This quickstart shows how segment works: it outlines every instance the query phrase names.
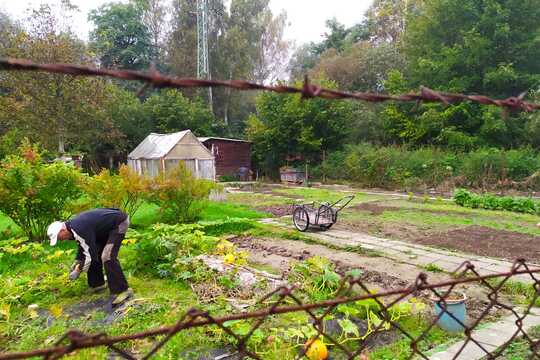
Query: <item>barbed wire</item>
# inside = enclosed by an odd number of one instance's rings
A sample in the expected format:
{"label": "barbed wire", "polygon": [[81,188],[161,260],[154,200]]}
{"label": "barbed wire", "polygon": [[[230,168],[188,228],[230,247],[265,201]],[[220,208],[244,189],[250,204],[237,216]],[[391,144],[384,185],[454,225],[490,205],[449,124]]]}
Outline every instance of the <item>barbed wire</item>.
{"label": "barbed wire", "polygon": [[126,80],[141,81],[154,88],[188,88],[225,87],[243,91],[250,90],[260,90],[291,94],[301,94],[303,98],[344,99],[350,99],[375,103],[388,101],[405,102],[438,102],[448,105],[461,102],[468,101],[485,105],[492,105],[516,111],[523,111],[530,112],[540,110],[540,104],[523,101],[524,93],[518,96],[501,99],[495,99],[482,95],[469,95],[454,93],[441,92],[421,86],[420,92],[400,95],[389,95],[377,93],[361,92],[349,92],[324,88],[311,83],[308,77],[306,76],[302,87],[294,87],[281,84],[277,85],[267,85],[241,80],[210,80],[190,78],[182,78],[166,76],[153,69],[149,73],[127,70],[119,70],[101,69],[93,67],[80,65],[59,63],[41,64],[24,59],[6,58],[8,59],[0,59],[0,69],[6,70],[39,71],[77,76],[93,76],[108,77]]}
{"label": "barbed wire", "polygon": [[[484,275],[479,274],[472,263],[467,261],[456,270],[454,279],[430,284],[425,273],[419,273],[415,281],[410,287],[375,293],[359,278],[344,275],[335,296],[329,300],[312,303],[303,303],[297,286],[283,286],[271,292],[259,300],[259,304],[271,300],[273,305],[262,309],[219,317],[212,316],[209,312],[193,309],[186,312],[176,324],[120,336],[108,336],[103,333],[90,335],[76,330],[71,330],[64,334],[52,347],[27,351],[0,354],[0,360],[21,359],[40,356],[46,359],[58,359],[77,350],[104,346],[125,359],[148,359],[154,355],[175,335],[184,330],[201,327],[217,326],[234,340],[229,343],[239,354],[255,359],[261,359],[260,355],[250,347],[249,341],[255,332],[270,317],[282,314],[302,312],[307,314],[316,333],[311,339],[305,339],[307,344],[298,351],[297,359],[304,357],[316,340],[323,339],[326,343],[335,347],[334,351],[340,351],[348,359],[356,359],[368,349],[369,338],[382,331],[391,329],[410,340],[410,358],[417,356],[424,359],[429,358],[420,345],[444,315],[460,327],[465,341],[453,358],[457,358],[469,343],[475,344],[486,358],[492,359],[501,355],[518,336],[526,341],[533,355],[538,356],[538,348],[540,340],[534,340],[527,332],[524,325],[524,319],[529,315],[539,296],[539,282],[535,274],[540,273],[540,268],[531,268],[522,258],[515,261],[509,272]],[[326,318],[339,306],[369,299],[373,300],[379,308],[377,314],[382,320],[366,337],[358,341],[355,348],[349,347],[339,341],[325,327]],[[393,308],[411,296],[416,296],[422,293],[436,303],[440,310],[438,315],[432,317],[419,336],[415,336],[396,321],[391,314]],[[503,309],[515,319],[515,330],[502,345],[494,349],[475,338],[474,331],[493,309]],[[456,286],[472,283],[483,285],[488,291],[486,297],[488,304],[483,311],[468,322],[449,309]],[[520,314],[513,304],[504,302],[500,293],[508,282],[518,276],[526,276],[534,292]],[[145,354],[139,357],[118,346],[121,342],[163,336],[159,341],[155,342]],[[255,320],[249,331],[243,335],[238,334],[226,323],[235,320]]]}

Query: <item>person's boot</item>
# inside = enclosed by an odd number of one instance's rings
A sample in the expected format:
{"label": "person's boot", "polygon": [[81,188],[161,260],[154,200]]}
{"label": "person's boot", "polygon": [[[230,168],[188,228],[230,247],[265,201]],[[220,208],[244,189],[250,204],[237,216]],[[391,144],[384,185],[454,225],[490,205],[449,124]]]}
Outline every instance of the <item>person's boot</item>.
{"label": "person's boot", "polygon": [[102,285],[100,285],[96,287],[90,287],[90,292],[93,294],[100,292],[106,289],[107,289],[107,284],[105,283]]}
{"label": "person's boot", "polygon": [[123,292],[116,295],[112,302],[112,305],[115,306],[121,304],[131,297],[133,294],[133,290],[130,288],[127,289],[127,290]]}

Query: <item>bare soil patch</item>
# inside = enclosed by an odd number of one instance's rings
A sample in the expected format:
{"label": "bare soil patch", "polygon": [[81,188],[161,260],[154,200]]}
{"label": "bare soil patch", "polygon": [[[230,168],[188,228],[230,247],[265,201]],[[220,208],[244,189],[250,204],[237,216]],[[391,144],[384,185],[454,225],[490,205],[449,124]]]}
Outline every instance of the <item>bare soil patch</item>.
{"label": "bare soil patch", "polygon": [[[283,272],[285,278],[293,260],[301,261],[313,256],[323,256],[334,263],[338,272],[342,273],[352,269],[360,269],[362,273],[361,280],[371,289],[380,291],[404,288],[413,284],[420,270],[412,265],[397,263],[385,258],[363,256],[359,254],[327,248],[323,245],[311,244],[290,240],[279,240],[266,238],[239,237],[230,239],[237,247],[250,253],[250,261],[268,265]],[[467,293],[466,304],[470,323],[479,318],[490,304],[487,289],[476,284],[470,284],[466,286],[462,285],[455,289]],[[487,319],[494,320],[507,313],[504,309],[496,307],[489,312]],[[433,274],[429,273],[429,282],[434,283],[448,280],[448,274]],[[431,304],[429,290],[416,295],[427,303]],[[512,303],[501,293],[499,300],[509,304]],[[378,339],[384,342],[390,339],[384,338]]]}
{"label": "bare soil patch", "polygon": [[[351,269],[360,269],[363,275],[361,279],[381,289],[389,289],[410,286],[415,280],[419,270],[411,265],[396,263],[388,259],[363,256],[356,253],[332,249],[321,245],[304,243],[299,241],[276,239],[245,237],[229,239],[241,249],[249,252],[251,261],[268,265],[281,271],[286,275],[293,260],[301,261],[314,256],[324,257],[333,262],[339,272],[343,273]],[[435,274],[429,278],[443,277],[441,275]]]}
{"label": "bare soil patch", "polygon": [[428,237],[441,232],[427,228],[423,228],[415,225],[404,223],[388,223],[372,221],[363,221],[343,219],[338,219],[338,222],[332,227],[336,229],[369,234],[381,237],[399,240],[408,240],[414,242],[419,238]]}
{"label": "bare soil patch", "polygon": [[429,236],[419,237],[413,240],[416,243],[441,247],[458,250],[478,255],[494,257],[505,259],[512,261],[518,258],[525,258],[536,263],[540,263],[540,237],[537,236],[502,230],[497,230],[486,227],[474,225],[461,229],[453,230],[439,234],[433,234]]}
{"label": "bare soil patch", "polygon": [[363,211],[369,211],[373,215],[379,215],[386,211],[392,211],[409,210],[417,212],[421,212],[434,214],[451,215],[470,215],[466,212],[454,211],[443,211],[430,209],[416,208],[404,208],[396,206],[387,205],[383,205],[377,201],[373,201],[371,202],[366,202],[355,205],[351,207],[351,209]]}

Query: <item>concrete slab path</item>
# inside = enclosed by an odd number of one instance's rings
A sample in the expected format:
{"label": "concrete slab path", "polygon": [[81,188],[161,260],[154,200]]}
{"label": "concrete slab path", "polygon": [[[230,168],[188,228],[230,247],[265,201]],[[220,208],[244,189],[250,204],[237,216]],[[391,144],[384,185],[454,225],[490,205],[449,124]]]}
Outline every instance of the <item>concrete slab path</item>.
{"label": "concrete slab path", "polygon": [[[488,325],[480,330],[472,332],[471,337],[477,341],[482,347],[474,342],[468,340],[459,342],[454,344],[447,349],[443,351],[432,354],[428,359],[435,360],[443,360],[460,359],[475,360],[487,357],[489,351],[490,355],[511,339],[518,330],[516,323],[517,319],[515,315],[511,315]],[[540,315],[535,308],[525,318],[522,325],[523,329],[526,333],[533,327],[540,326]]]}

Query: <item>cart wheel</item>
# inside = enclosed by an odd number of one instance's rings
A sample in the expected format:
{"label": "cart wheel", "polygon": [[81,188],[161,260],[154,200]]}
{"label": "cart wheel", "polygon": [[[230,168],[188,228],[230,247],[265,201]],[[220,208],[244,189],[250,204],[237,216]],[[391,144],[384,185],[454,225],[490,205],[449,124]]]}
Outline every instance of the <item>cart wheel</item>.
{"label": "cart wheel", "polygon": [[331,219],[333,223],[334,222],[337,215],[332,207],[329,206],[325,204],[322,204],[319,208],[318,210],[319,216],[323,216],[324,218]]}
{"label": "cart wheel", "polygon": [[293,222],[295,226],[299,231],[303,232],[307,230],[309,226],[309,216],[307,212],[304,208],[300,207],[299,207],[294,210],[293,217]]}

